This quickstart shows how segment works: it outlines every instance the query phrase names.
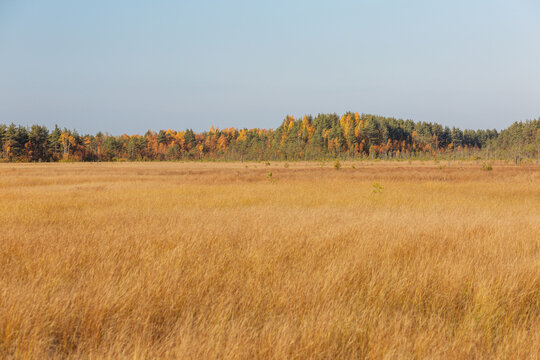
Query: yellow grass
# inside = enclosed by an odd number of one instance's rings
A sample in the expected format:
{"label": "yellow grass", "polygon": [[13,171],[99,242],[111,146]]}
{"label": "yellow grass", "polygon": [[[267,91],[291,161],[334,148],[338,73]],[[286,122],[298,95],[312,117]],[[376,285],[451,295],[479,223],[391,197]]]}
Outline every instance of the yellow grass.
{"label": "yellow grass", "polygon": [[342,170],[335,170],[332,163],[290,163],[286,169],[283,163],[233,163],[0,164],[0,358],[224,358],[246,359],[325,358],[503,358],[540,358],[540,169],[537,165],[513,166],[495,163],[492,171],[483,171],[477,163],[354,163],[342,162]]}

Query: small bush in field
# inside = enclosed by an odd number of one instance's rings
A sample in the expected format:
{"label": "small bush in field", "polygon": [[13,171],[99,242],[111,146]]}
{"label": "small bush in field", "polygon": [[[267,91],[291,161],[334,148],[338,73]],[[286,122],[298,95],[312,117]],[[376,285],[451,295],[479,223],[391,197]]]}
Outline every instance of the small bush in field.
{"label": "small bush in field", "polygon": [[372,194],[378,194],[383,192],[384,187],[377,182],[374,182],[372,185]]}

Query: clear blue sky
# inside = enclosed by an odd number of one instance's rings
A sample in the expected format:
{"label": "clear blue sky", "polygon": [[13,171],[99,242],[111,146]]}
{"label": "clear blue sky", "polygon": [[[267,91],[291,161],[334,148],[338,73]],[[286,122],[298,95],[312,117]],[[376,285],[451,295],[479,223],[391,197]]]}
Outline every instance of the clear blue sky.
{"label": "clear blue sky", "polygon": [[540,2],[536,0],[467,0],[447,1],[425,0],[301,1],[172,1],[100,0],[84,1],[62,0],[0,0],[0,123],[59,125],[92,133],[102,130],[114,134],[143,133],[148,129],[206,129],[213,125],[219,127],[277,127],[286,114],[295,115],[355,111],[427,121],[465,128],[503,128],[515,121],[540,116]]}

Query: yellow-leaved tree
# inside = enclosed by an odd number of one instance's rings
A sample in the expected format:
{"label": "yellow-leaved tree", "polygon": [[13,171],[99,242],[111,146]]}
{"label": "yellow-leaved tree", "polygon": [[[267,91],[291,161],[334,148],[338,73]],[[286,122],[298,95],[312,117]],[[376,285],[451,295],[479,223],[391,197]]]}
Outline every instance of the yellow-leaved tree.
{"label": "yellow-leaved tree", "polygon": [[59,140],[59,142],[62,144],[63,148],[63,158],[67,160],[69,158],[70,150],[75,144],[75,139],[69,132],[65,131],[60,135]]}

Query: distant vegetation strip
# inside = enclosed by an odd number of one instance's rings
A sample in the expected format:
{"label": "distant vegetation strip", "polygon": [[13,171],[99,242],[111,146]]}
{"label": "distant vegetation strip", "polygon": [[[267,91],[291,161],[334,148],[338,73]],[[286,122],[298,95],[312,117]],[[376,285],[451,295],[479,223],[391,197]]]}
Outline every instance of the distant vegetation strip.
{"label": "distant vegetation strip", "polygon": [[415,158],[488,158],[511,159],[517,163],[523,158],[540,160],[540,119],[516,122],[504,130],[464,130],[446,127],[436,123],[418,122],[366,114],[348,112],[340,117],[336,114],[320,114],[315,117],[307,116],[297,119],[288,115],[277,129],[216,129],[212,127],[207,131],[196,133],[190,129],[184,131],[164,130],[157,132],[149,131],[142,135],[129,135],[113,136],[99,132],[94,135],[81,135],[75,130],[61,129],[57,126],[50,132],[45,126],[35,125],[30,127],[11,125],[0,125],[0,161],[9,162],[61,161],[182,160],[316,160],[332,158],[402,159]]}

